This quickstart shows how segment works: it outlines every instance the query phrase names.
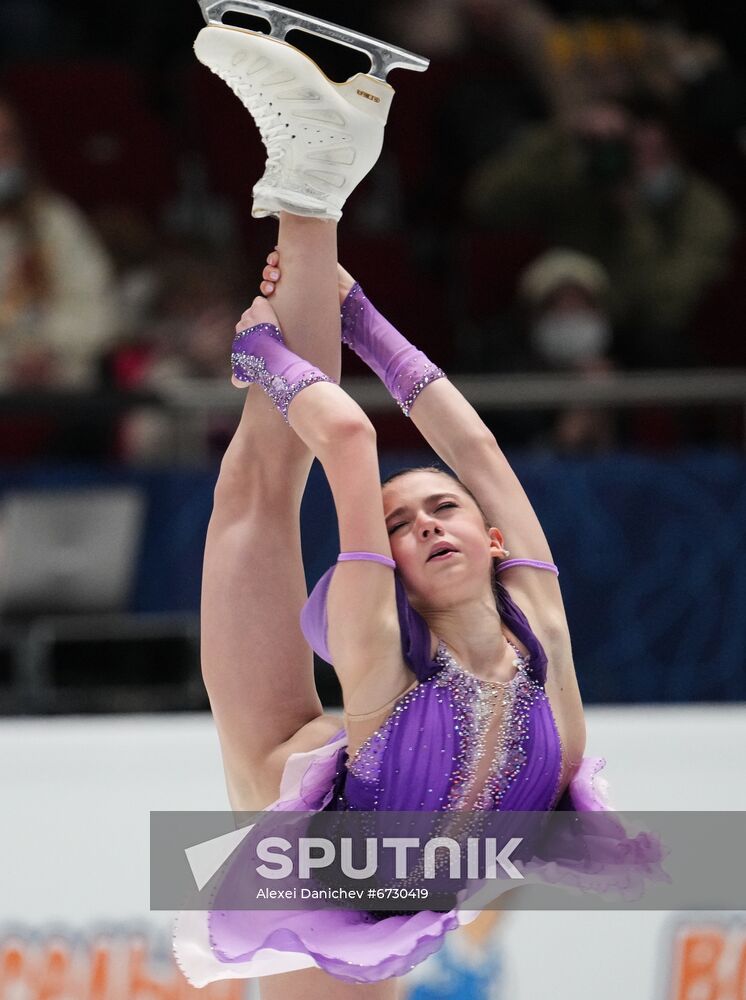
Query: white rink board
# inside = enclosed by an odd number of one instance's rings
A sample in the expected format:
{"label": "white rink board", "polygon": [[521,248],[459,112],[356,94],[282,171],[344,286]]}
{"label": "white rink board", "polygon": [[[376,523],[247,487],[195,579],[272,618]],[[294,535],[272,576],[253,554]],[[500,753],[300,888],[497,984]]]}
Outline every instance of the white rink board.
{"label": "white rink board", "polygon": [[[228,808],[215,729],[208,714],[186,715],[0,720],[0,767],[2,875],[0,929],[15,926],[40,932],[55,925],[74,934],[95,925],[128,922],[166,928],[171,915],[149,913],[148,839],[150,810],[219,810]],[[588,709],[588,755],[606,756],[613,805],[621,810],[746,810],[746,706],[646,707]],[[514,1000],[597,1000],[662,999],[666,947],[672,915],[664,913],[522,913],[507,914],[503,926],[507,982],[504,996]]]}

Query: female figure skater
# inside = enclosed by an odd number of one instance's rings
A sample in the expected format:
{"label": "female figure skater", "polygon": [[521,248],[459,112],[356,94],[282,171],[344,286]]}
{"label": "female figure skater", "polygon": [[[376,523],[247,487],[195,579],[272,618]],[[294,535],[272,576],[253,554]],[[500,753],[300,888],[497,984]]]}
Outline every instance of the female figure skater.
{"label": "female figure skater", "polygon": [[[332,85],[307,58],[282,42],[234,29],[204,28],[196,53],[242,97],[260,125],[269,153],[267,172],[254,189],[254,215],[279,214],[278,250],[265,270],[264,292],[241,317],[232,351],[233,383],[249,389],[240,423],[221,465],[205,550],[202,608],[202,668],[221,742],[229,800],[234,809],[386,809],[413,810],[603,808],[590,783],[600,763],[582,760],[586,731],[558,580],[546,538],[523,489],[487,426],[441,370],[384,320],[337,261],[336,225],[344,198],[376,160],[382,135],[380,105],[359,96],[361,91],[388,103],[390,87],[369,77]],[[465,920],[458,912],[381,915],[346,911],[229,911],[180,915],[175,936],[176,957],[191,982],[261,976],[261,998],[397,997],[396,979],[438,948],[446,932]],[[409,470],[381,486],[374,428],[362,409],[339,386],[342,339],[367,361],[456,478],[432,468]],[[301,499],[313,456],[319,458],[331,486],[338,518],[341,555],[307,602],[298,525]],[[324,713],[314,686],[310,644],[334,666],[343,692],[345,722]]]}

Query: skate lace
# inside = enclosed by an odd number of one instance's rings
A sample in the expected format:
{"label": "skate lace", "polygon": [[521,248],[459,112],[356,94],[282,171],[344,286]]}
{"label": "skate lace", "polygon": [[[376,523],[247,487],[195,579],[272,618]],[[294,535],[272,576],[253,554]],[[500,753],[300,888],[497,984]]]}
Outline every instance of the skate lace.
{"label": "skate lace", "polygon": [[289,138],[285,124],[281,120],[281,115],[274,110],[273,103],[261,92],[257,92],[240,82],[240,78],[233,77],[219,72],[217,75],[224,81],[248,109],[251,113],[267,151],[267,167],[277,167],[287,148],[286,144],[275,141],[284,138]]}

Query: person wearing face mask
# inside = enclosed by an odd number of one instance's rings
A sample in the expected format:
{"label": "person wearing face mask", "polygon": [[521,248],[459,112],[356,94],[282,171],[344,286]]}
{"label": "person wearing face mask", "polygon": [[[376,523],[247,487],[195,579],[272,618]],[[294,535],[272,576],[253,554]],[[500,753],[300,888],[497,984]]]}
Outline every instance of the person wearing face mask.
{"label": "person wearing face mask", "polygon": [[738,228],[735,214],[720,192],[710,182],[693,171],[685,161],[675,128],[655,106],[640,104],[629,132],[631,176],[629,186],[619,194],[627,218],[626,260],[620,256],[614,272],[615,294],[620,302],[629,302],[629,308],[620,318],[624,328],[624,343],[630,354],[624,360],[634,364],[637,358],[648,365],[681,364],[697,362],[688,327],[705,290],[726,271],[730,248]]}
{"label": "person wearing face mask", "polygon": [[607,307],[610,290],[609,278],[604,268],[592,258],[568,249],[558,248],[546,252],[532,262],[519,278],[519,295],[530,313],[529,334],[532,355],[543,368],[591,371],[607,366],[612,340],[612,329]]}
{"label": "person wearing face mask", "polygon": [[0,94],[0,387],[5,389],[52,388],[86,388],[95,382],[97,359],[115,334],[114,313],[110,292],[111,268],[106,252],[80,211],[68,201],[47,189],[40,182],[30,162],[17,113]]}
{"label": "person wearing face mask", "polygon": [[[601,378],[615,367],[611,356],[614,335],[609,310],[610,282],[606,270],[593,258],[567,249],[557,248],[543,254],[531,263],[519,279],[519,297],[526,313],[530,356],[538,368],[574,372],[589,378]],[[580,407],[571,407],[557,414],[551,430],[552,444],[565,450],[606,449],[615,442],[614,418],[604,411]]]}
{"label": "person wearing face mask", "polygon": [[626,107],[616,101],[596,101],[579,108],[564,120],[545,123],[527,130],[508,152],[491,157],[472,174],[465,192],[465,206],[476,222],[503,230],[532,229],[550,242],[593,257],[605,267],[610,281],[609,307],[628,365],[674,365],[693,360],[686,331],[707,288],[725,271],[737,226],[733,210],[718,190],[688,166],[665,116],[653,105],[639,101]]}

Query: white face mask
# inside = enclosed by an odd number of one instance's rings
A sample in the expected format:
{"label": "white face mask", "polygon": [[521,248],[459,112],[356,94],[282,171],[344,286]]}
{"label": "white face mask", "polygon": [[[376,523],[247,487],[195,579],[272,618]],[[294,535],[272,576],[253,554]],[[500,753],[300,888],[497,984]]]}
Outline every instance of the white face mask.
{"label": "white face mask", "polygon": [[534,351],[544,360],[553,366],[568,367],[595,360],[604,355],[610,346],[612,335],[610,324],[604,316],[593,311],[585,310],[578,310],[573,312],[547,313],[536,322],[531,331],[531,340]]}
{"label": "white face mask", "polygon": [[17,165],[0,167],[0,207],[17,200],[25,193],[27,186],[27,176],[24,168]]}

